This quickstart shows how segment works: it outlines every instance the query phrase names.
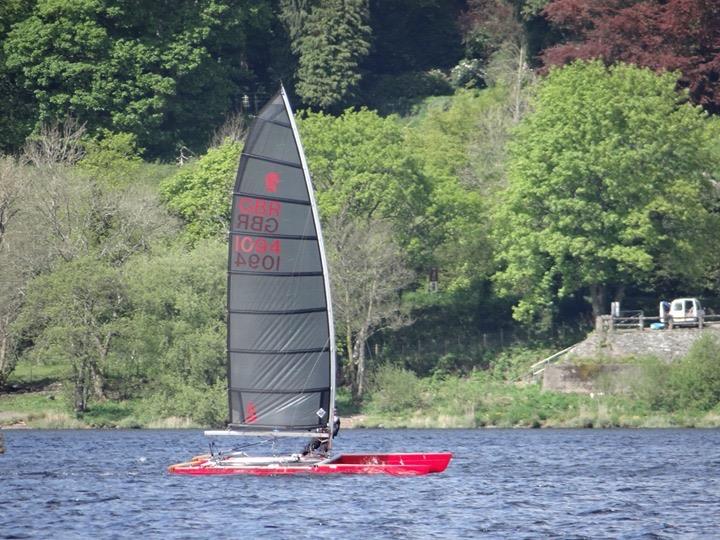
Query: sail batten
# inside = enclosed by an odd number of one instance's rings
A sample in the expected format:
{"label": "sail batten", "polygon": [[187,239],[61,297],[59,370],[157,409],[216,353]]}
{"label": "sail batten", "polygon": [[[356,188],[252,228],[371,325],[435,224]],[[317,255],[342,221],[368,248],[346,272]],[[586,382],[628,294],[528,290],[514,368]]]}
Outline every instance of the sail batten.
{"label": "sail batten", "polygon": [[246,157],[265,161],[277,164],[295,168],[302,169],[301,165],[297,163],[283,160],[266,156],[263,156],[256,154],[247,153],[243,152],[242,156]]}
{"label": "sail batten", "polygon": [[319,219],[306,162],[290,106],[282,88],[258,114],[248,133],[232,195],[232,217],[229,236],[228,279],[228,392],[230,411],[230,425],[233,430],[254,430],[327,432],[334,404],[335,350],[329,284]]}

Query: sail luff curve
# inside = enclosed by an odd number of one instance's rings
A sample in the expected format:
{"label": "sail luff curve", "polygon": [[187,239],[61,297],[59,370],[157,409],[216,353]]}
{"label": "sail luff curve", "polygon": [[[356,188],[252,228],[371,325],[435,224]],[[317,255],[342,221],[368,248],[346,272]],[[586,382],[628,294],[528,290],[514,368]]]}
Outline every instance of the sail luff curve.
{"label": "sail luff curve", "polygon": [[318,214],[307,165],[292,112],[285,92],[282,87],[252,122],[241,157],[234,189],[228,263],[228,392],[232,430],[282,431],[327,430],[334,406],[335,348],[328,274]]}

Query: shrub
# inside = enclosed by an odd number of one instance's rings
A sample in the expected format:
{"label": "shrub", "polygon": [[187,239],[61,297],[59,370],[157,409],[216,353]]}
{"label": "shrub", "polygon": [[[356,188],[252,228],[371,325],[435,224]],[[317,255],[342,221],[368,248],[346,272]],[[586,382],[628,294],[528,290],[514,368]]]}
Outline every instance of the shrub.
{"label": "shrub", "polygon": [[411,409],[422,405],[422,383],[414,373],[405,369],[385,363],[372,375],[370,386],[370,407],[380,412],[399,412],[405,409]]}

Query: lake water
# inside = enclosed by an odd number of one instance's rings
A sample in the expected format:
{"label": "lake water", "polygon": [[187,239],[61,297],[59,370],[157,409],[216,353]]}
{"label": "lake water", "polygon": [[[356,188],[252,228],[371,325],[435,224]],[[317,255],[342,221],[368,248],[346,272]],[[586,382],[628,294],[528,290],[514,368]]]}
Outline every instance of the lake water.
{"label": "lake water", "polygon": [[445,473],[418,477],[366,476],[193,477],[169,475],[165,467],[207,450],[207,439],[198,431],[166,430],[108,431],[4,431],[6,454],[0,456],[0,538],[201,538],[326,539],[523,538],[720,538],[720,430],[343,430],[336,442],[337,451],[452,451],[456,455]]}

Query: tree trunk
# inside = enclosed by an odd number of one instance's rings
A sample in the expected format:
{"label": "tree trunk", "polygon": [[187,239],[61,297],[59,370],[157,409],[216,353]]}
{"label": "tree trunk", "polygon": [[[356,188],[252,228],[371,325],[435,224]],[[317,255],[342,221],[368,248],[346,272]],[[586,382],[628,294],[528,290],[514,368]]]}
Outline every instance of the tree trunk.
{"label": "tree trunk", "polygon": [[355,351],[357,360],[356,383],[355,385],[357,389],[356,394],[358,400],[362,399],[365,388],[365,373],[366,363],[365,359],[366,337],[366,333],[365,329],[362,329],[357,336],[355,344]]}
{"label": "tree trunk", "polygon": [[8,336],[7,329],[9,322],[7,317],[0,319],[0,389],[2,389],[5,385],[7,378],[12,371],[13,367],[8,349]]}
{"label": "tree trunk", "polygon": [[593,314],[593,321],[603,314],[605,306],[606,286],[603,284],[594,284],[590,286],[590,290]]}
{"label": "tree trunk", "polygon": [[97,400],[103,401],[106,399],[106,395],[104,391],[105,385],[104,377],[96,361],[92,361],[89,366],[89,373],[91,381],[93,398]]}
{"label": "tree trunk", "polygon": [[86,360],[82,359],[77,363],[73,363],[74,393],[74,411],[77,413],[81,413],[87,411],[88,383]]}
{"label": "tree trunk", "polygon": [[89,366],[94,398],[100,400],[108,399],[105,393],[105,379],[100,366],[105,364],[109,349],[111,340],[114,334],[113,332],[108,332],[102,341],[98,336],[94,336],[98,357],[97,361],[92,361]]}

